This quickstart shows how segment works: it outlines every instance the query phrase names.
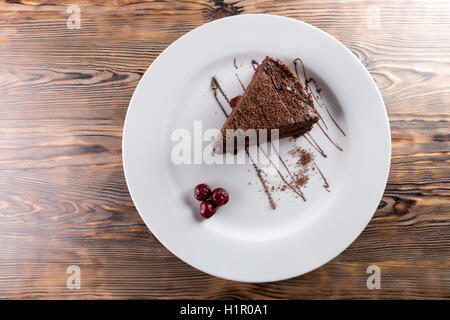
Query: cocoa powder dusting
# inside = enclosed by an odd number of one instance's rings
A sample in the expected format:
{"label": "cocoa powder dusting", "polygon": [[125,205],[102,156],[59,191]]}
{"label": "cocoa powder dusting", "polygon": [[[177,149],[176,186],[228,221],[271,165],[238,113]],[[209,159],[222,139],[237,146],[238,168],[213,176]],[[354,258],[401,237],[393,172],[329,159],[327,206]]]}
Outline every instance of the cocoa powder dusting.
{"label": "cocoa powder dusting", "polygon": [[301,176],[297,178],[295,182],[297,184],[295,185],[301,186],[305,186],[308,181],[309,181],[309,176],[305,175],[301,175]]}
{"label": "cocoa powder dusting", "polygon": [[314,159],[314,155],[310,152],[298,146],[297,146],[288,152],[296,161],[295,163],[296,169],[294,172],[294,182],[296,186],[301,187],[305,186],[309,180],[309,172],[311,168],[312,163]]}
{"label": "cocoa powder dusting", "polygon": [[300,152],[301,156],[300,157],[300,161],[303,166],[305,166],[309,164],[313,159],[313,155],[305,150],[303,148]]}

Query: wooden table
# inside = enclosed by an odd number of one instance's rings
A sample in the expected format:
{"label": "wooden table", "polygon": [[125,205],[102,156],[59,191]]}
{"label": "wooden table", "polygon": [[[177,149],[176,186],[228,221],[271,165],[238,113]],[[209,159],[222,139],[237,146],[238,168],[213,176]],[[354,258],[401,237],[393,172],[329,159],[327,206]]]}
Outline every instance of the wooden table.
{"label": "wooden table", "polygon": [[[101,1],[9,0],[0,2],[0,298],[291,298],[295,299],[312,298],[450,298],[450,128],[450,4],[449,0],[383,1],[269,1],[257,0],[239,1],[235,5],[205,0],[175,1],[109,0]],[[158,54],[182,34],[213,19],[240,13],[269,13],[288,16],[308,22],[326,31],[347,45],[360,59],[371,73],[382,93],[389,115],[392,134],[392,166],[386,191],[376,214],[359,238],[343,253],[326,265],[308,274],[290,280],[266,284],[246,284],[223,280],[203,273],[185,264],[163,247],[146,227],[133,205],[124,178],[121,159],[121,139],[123,122],[130,98],[140,78]],[[369,290],[366,285],[368,265],[378,265],[381,270],[381,289]],[[71,264],[81,267],[81,289],[68,289],[66,270]],[[76,8],[65,11],[73,3],[80,7],[80,28],[77,29]]]}

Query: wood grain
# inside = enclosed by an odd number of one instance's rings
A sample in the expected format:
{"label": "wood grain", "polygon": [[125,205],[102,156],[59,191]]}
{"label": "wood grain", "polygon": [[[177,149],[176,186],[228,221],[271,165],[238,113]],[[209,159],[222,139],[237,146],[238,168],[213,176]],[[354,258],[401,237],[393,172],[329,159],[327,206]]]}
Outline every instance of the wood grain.
{"label": "wood grain", "polygon": [[[207,298],[277,299],[338,298],[450,298],[450,32],[450,3],[446,1],[359,1],[355,0],[283,1],[246,0],[235,3],[201,0],[177,1],[77,0],[81,10],[81,29],[68,29],[66,25],[68,1],[11,0],[0,3],[0,298]],[[326,265],[304,276],[269,284],[245,284],[223,280],[203,273],[183,263],[160,244],[145,226],[134,207],[126,187],[121,162],[121,139],[123,122],[130,98],[141,76],[160,52],[183,33],[214,19],[239,13],[271,13],[300,19],[323,29],[347,45],[370,71],[382,93],[389,115],[392,134],[392,167],[384,196],[374,217],[359,238],[342,254]],[[66,267],[79,264],[82,271],[82,289],[69,291],[66,286]],[[382,290],[367,290],[367,266],[377,264],[382,272]],[[380,13],[379,29],[367,24],[374,9]]]}

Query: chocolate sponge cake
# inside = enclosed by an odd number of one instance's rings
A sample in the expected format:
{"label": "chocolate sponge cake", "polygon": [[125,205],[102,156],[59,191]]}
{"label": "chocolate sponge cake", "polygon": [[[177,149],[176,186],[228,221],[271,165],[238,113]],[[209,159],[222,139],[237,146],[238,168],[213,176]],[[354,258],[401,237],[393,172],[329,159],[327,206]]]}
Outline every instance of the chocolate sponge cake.
{"label": "chocolate sponge cake", "polygon": [[[258,67],[244,93],[238,100],[232,112],[221,129],[221,133],[214,143],[214,151],[218,153],[222,153],[226,146],[226,142],[234,141],[227,138],[227,130],[231,129],[234,130],[241,129],[246,132],[249,129],[267,129],[270,133],[270,129],[279,129],[279,139],[290,136],[298,136],[308,132],[319,119],[319,115],[314,105],[312,96],[308,93],[295,74],[284,63],[277,59],[266,57]],[[256,142],[247,141],[248,145]],[[229,147],[226,151],[230,151]]]}

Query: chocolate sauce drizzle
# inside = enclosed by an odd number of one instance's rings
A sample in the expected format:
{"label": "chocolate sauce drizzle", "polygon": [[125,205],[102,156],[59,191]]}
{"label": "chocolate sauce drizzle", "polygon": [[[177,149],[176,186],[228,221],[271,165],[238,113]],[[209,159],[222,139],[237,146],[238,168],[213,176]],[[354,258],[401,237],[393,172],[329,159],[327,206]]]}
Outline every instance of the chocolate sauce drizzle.
{"label": "chocolate sauce drizzle", "polygon": [[238,75],[237,71],[235,74],[237,79],[239,82],[243,90],[245,91],[245,87],[243,83]]}
{"label": "chocolate sauce drizzle", "polygon": [[[347,136],[346,135],[344,131],[331,114],[328,108],[325,104],[320,103],[314,94],[312,94],[312,91],[309,85],[310,82],[314,83],[315,89],[320,98],[322,98],[321,92],[322,90],[317,84],[315,80],[312,77],[308,78],[307,75],[303,62],[300,58],[296,58],[294,61],[294,65],[296,74],[299,79],[298,69],[297,68],[297,63],[300,62],[305,80],[305,84],[306,88],[312,95],[315,100],[319,106],[325,109],[330,117],[334,124],[343,135],[343,136]],[[328,129],[328,128],[325,122],[321,116],[321,118],[323,123],[326,129]]]}
{"label": "chocolate sauce drizzle", "polygon": [[260,181],[263,186],[265,192],[268,198],[271,207],[274,211],[276,209],[276,205],[275,201],[274,201],[271,193],[266,181],[262,175],[262,171],[256,164],[251,157],[247,147],[245,147],[246,152],[251,162],[258,177]]}
{"label": "chocolate sauce drizzle", "polygon": [[214,75],[211,79],[211,81],[210,86],[213,93],[215,99],[221,109],[226,117],[228,118],[229,115],[228,114],[223,106],[217,96],[217,90],[219,90],[222,95],[228,103],[230,103],[229,99],[223,91],[218,82],[215,76]]}
{"label": "chocolate sauce drizzle", "polygon": [[321,88],[319,87],[318,86],[316,82],[312,77],[308,78],[306,74],[306,71],[303,63],[301,59],[300,58],[296,58],[294,61],[295,70],[298,78],[297,63],[298,60],[300,62],[302,66],[302,70],[304,75],[305,81],[305,86],[308,87],[309,82],[313,82],[316,88],[317,95],[318,94],[321,98]]}
{"label": "chocolate sauce drizzle", "polygon": [[343,151],[343,149],[338,143],[331,139],[324,129],[321,127],[319,123],[317,123],[317,124],[321,130],[328,139],[338,150]]}
{"label": "chocolate sauce drizzle", "polygon": [[[310,133],[305,133],[304,137],[311,146],[325,158],[327,158],[327,156],[323,150],[318,144],[315,140],[311,135]],[[309,140],[308,138],[309,136]]]}
{"label": "chocolate sauce drizzle", "polygon": [[314,164],[318,171],[324,183],[323,186],[329,193],[330,191],[329,186],[330,188],[330,186],[327,180],[318,166],[314,160]]}
{"label": "chocolate sauce drizzle", "polygon": [[236,58],[234,58],[233,61],[234,66],[237,71],[238,68],[236,61]]}
{"label": "chocolate sauce drizzle", "polygon": [[256,60],[252,59],[251,62],[253,68],[256,72],[256,70],[259,66],[259,64]]}

